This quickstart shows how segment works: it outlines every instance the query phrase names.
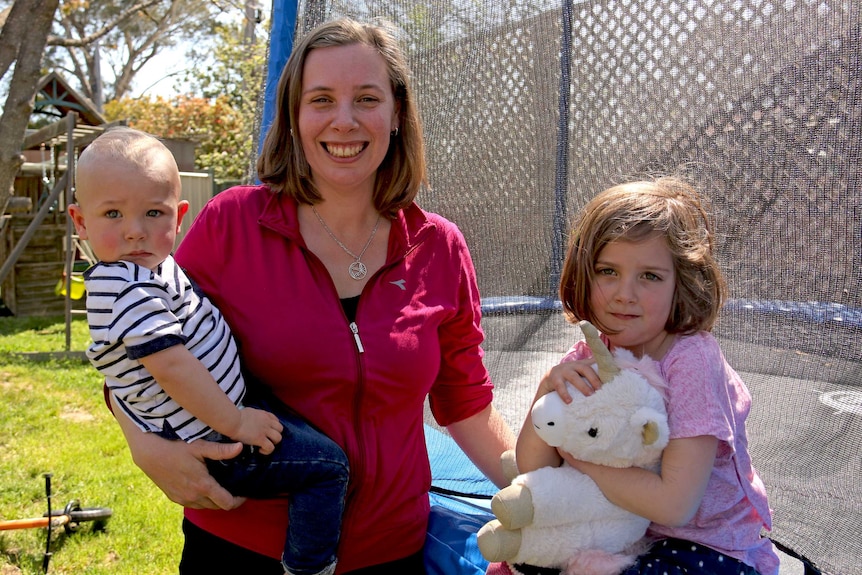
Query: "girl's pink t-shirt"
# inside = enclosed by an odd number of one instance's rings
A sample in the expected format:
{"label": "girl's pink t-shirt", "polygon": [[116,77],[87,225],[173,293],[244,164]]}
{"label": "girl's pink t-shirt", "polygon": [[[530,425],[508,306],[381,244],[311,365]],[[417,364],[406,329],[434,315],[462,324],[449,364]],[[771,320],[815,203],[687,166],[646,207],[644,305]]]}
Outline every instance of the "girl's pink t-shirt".
{"label": "girl's pink t-shirt", "polygon": [[[716,437],[719,441],[714,467],[699,509],[689,523],[681,527],[667,527],[652,522],[648,533],[656,537],[673,537],[700,543],[755,567],[762,575],[776,575],[779,570],[779,559],[771,541],[761,535],[762,528],[771,530],[771,514],[764,485],[752,464],[749,452],[745,424],[751,405],[751,396],[743,381],[726,361],[715,338],[707,331],[679,337],[657,366],[667,383],[666,399],[671,440],[708,435]],[[568,352],[562,361],[570,361],[592,356],[589,348],[581,340]]]}

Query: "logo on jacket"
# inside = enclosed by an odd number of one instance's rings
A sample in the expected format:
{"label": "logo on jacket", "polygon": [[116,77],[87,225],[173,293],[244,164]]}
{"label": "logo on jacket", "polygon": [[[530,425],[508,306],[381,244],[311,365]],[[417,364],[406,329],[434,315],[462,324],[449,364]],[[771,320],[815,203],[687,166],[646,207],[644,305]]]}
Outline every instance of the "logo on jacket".
{"label": "logo on jacket", "polygon": [[399,280],[388,282],[398,287],[403,291],[406,291],[405,283],[406,283],[404,279],[399,279]]}

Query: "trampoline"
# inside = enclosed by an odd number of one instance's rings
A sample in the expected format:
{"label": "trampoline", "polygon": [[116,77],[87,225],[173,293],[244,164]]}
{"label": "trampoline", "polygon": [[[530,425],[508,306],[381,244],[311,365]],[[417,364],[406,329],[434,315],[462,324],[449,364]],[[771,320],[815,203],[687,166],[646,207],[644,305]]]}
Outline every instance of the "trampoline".
{"label": "trampoline", "polygon": [[[496,385],[495,405],[517,432],[540,378],[581,335],[561,316],[557,288],[569,222],[590,197],[611,184],[657,173],[680,173],[696,181],[709,201],[716,227],[719,259],[728,279],[731,297],[714,331],[726,355],[752,391],[753,407],[748,426],[753,460],[767,487],[774,513],[773,540],[811,563],[786,566],[837,575],[862,574],[862,290],[862,181],[862,5],[855,0],[617,0],[563,1],[275,0],[262,131],[272,114],[274,84],[295,39],[317,23],[336,16],[385,17],[401,30],[409,54],[426,134],[431,186],[417,198],[421,206],[454,220],[464,232],[474,258],[483,299],[486,361]],[[434,469],[437,512],[431,523],[466,532],[494,488],[477,477],[429,415],[426,422]],[[447,575],[481,572],[482,566],[455,562]],[[463,537],[463,548],[437,547],[468,558],[474,551]],[[453,500],[451,491],[468,496]]]}

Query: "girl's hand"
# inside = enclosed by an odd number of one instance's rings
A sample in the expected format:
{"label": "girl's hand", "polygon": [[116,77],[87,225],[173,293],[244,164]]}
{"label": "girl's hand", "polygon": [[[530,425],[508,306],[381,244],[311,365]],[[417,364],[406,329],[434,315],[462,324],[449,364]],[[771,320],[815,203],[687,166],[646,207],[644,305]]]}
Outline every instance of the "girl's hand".
{"label": "girl's hand", "polygon": [[546,374],[541,381],[536,395],[536,399],[551,392],[556,391],[566,404],[571,403],[572,398],[566,384],[573,386],[586,396],[592,395],[595,391],[601,387],[602,383],[592,366],[596,363],[591,357],[590,359],[563,362],[551,368]]}
{"label": "girl's hand", "polygon": [[575,469],[585,474],[589,475],[588,471],[593,467],[599,467],[595,464],[577,459],[569,453],[558,447],[557,452],[563,460]]}
{"label": "girl's hand", "polygon": [[265,455],[271,453],[274,449],[276,444],[281,441],[282,424],[274,414],[263,410],[252,408],[244,408],[240,410],[240,420],[239,431],[231,438],[245,444],[260,447],[260,453]]}
{"label": "girl's hand", "polygon": [[[593,359],[584,360],[568,361],[553,366],[541,380],[534,399],[533,404],[541,397],[555,391],[566,404],[571,403],[572,395],[567,383],[585,395],[590,395],[601,386],[601,382],[592,367]],[[520,472],[523,473],[547,466],[558,467],[563,460],[555,448],[548,445],[539,437],[533,424],[531,412],[528,411],[517,440],[516,451],[516,458]]]}

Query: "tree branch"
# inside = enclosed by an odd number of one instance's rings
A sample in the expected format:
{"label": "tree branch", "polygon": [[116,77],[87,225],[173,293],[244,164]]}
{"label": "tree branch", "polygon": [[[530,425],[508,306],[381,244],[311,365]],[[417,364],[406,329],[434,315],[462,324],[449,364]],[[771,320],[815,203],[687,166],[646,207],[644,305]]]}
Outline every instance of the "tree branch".
{"label": "tree branch", "polygon": [[18,0],[2,11],[2,30],[0,30],[0,79],[4,76],[17,57],[22,39],[28,32],[27,21],[34,8],[32,0]]}
{"label": "tree branch", "polygon": [[0,205],[5,205],[6,198],[10,195],[15,176],[22,161],[20,151],[26,128],[33,106],[33,96],[40,74],[41,57],[45,47],[45,43],[59,0],[40,0],[35,2],[29,15],[27,33],[20,40],[15,67],[0,121]]}
{"label": "tree branch", "polygon": [[67,48],[82,47],[89,45],[105,36],[113,30],[120,24],[131,17],[136,13],[157,4],[163,0],[142,0],[135,5],[125,10],[112,20],[108,22],[99,30],[87,36],[80,38],[63,38],[49,34],[47,41],[47,45]]}

